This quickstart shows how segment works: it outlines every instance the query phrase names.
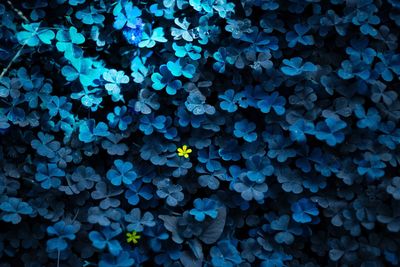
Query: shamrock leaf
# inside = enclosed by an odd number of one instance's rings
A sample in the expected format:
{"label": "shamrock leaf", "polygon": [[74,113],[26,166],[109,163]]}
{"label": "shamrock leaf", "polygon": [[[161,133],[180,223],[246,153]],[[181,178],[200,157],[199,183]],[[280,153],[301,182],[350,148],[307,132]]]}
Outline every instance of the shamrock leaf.
{"label": "shamrock leaf", "polygon": [[144,47],[151,48],[155,46],[157,41],[158,42],[163,42],[161,43],[167,42],[167,40],[164,36],[164,31],[162,27],[158,27],[154,29],[150,28],[152,27],[148,25],[146,25],[142,36],[141,42],[139,42],[138,46],[142,48]]}
{"label": "shamrock leaf", "polygon": [[51,44],[51,42],[55,37],[55,35],[53,31],[49,29],[44,28],[40,28],[40,23],[33,23],[29,24],[22,24],[22,26],[25,30],[26,31],[21,31],[16,34],[17,39],[20,44],[25,44],[32,47],[37,46],[41,43],[40,42],[47,44]]}

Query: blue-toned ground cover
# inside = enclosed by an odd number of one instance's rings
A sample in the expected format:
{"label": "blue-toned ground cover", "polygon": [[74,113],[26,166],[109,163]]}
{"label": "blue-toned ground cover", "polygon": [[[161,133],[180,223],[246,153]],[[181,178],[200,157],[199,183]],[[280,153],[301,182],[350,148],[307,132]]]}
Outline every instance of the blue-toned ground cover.
{"label": "blue-toned ground cover", "polygon": [[0,266],[98,266],[102,267],[155,266],[277,267],[284,266],[400,266],[400,102],[399,98],[400,52],[398,45],[400,21],[400,1],[358,0],[158,0],[154,1],[100,0],[36,0],[32,1],[2,1],[0,8]]}

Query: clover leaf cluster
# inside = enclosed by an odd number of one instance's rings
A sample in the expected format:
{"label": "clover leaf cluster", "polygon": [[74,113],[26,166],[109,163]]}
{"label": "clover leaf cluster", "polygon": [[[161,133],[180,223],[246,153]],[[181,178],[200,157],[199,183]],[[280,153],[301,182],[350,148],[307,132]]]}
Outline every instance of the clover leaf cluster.
{"label": "clover leaf cluster", "polygon": [[274,267],[287,266],[400,266],[400,261],[400,52],[399,48],[400,0],[159,0],[149,1],[127,0],[28,0],[0,2],[0,266],[97,266],[101,267],[156,266]]}

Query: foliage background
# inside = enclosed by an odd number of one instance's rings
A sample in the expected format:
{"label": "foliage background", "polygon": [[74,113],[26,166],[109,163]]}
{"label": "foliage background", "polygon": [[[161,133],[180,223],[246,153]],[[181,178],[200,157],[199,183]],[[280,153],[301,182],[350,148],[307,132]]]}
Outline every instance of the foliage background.
{"label": "foliage background", "polygon": [[[400,152],[400,108],[399,93],[400,57],[398,43],[400,20],[400,0],[288,0],[159,0],[155,1],[61,0],[34,0],[28,1],[5,1],[0,4],[0,223],[0,266],[232,266],[399,266],[400,244]],[[185,158],[176,152],[185,145],[193,151]],[[130,243],[127,234],[138,234],[137,243]]]}

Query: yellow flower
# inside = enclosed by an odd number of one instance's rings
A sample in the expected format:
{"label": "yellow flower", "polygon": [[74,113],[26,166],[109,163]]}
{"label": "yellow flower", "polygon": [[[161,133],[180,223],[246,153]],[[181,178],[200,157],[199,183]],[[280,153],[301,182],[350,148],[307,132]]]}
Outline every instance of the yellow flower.
{"label": "yellow flower", "polygon": [[182,148],[178,148],[177,150],[178,154],[178,156],[188,158],[190,153],[192,152],[192,149],[188,148],[188,146],[187,145],[183,145]]}
{"label": "yellow flower", "polygon": [[138,232],[134,231],[131,233],[126,233],[127,239],[127,241],[128,243],[133,242],[135,244],[137,244],[139,239],[140,239],[141,236],[136,233]]}

